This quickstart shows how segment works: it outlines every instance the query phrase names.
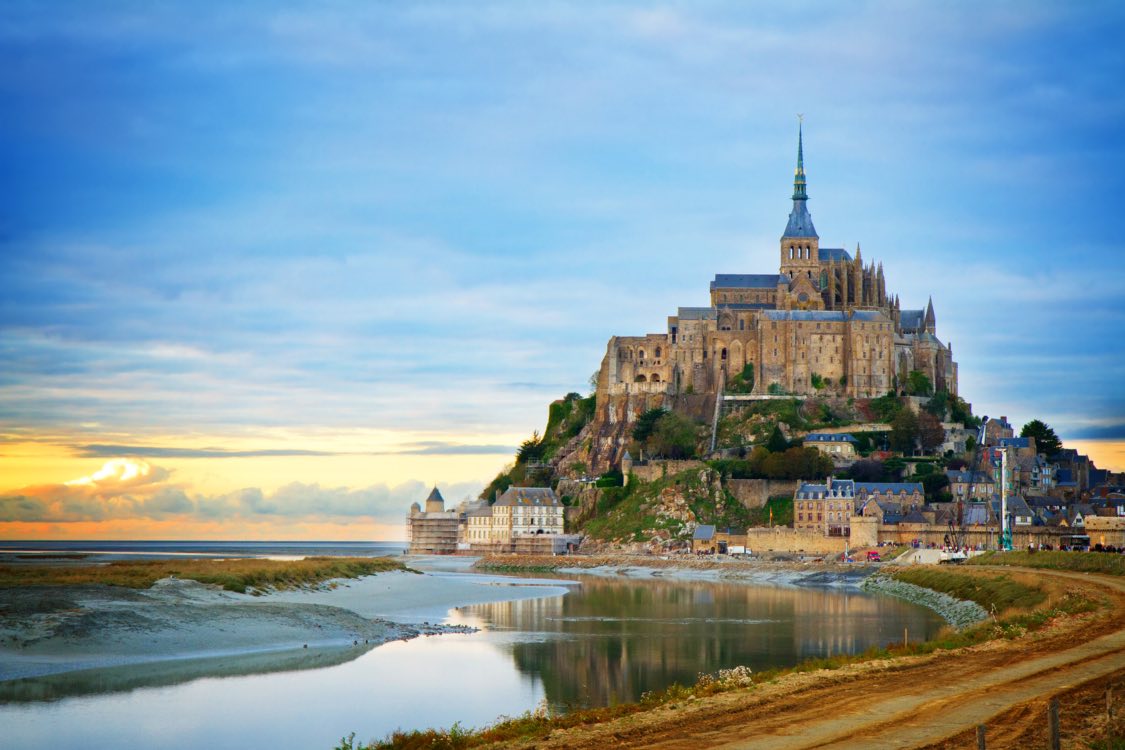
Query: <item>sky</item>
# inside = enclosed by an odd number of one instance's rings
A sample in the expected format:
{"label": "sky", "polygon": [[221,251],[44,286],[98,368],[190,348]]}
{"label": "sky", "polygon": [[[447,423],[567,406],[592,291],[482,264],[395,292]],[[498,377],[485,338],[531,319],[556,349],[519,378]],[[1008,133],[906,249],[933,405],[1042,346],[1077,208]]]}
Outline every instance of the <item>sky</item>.
{"label": "sky", "polygon": [[933,296],[939,336],[953,345],[963,394],[980,414],[1045,420],[1104,467],[1125,470],[1125,242],[1119,229],[1125,170],[1125,49],[1125,8],[1118,2],[598,3],[82,2],[0,4],[0,482],[0,538],[401,539],[407,506],[437,484],[450,504],[475,495],[546,418],[547,403],[571,391],[586,393],[610,336],[660,332],[677,306],[705,305],[714,273],[773,273],[790,204],[798,112],[803,114],[809,205],[823,243],[884,262],[888,289],[916,309]]}

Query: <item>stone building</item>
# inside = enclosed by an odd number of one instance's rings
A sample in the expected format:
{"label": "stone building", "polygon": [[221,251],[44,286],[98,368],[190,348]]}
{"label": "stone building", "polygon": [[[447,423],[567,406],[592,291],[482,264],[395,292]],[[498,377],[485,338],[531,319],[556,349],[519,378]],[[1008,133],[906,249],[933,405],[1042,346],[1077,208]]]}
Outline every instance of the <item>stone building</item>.
{"label": "stone building", "polygon": [[451,554],[457,551],[460,522],[460,514],[455,510],[445,511],[443,496],[435,486],[425,501],[425,510],[416,502],[412,504],[406,520],[407,534],[409,545],[408,550],[409,554]]}
{"label": "stone building", "polygon": [[565,508],[551,488],[511,487],[499,496],[493,505],[482,504],[467,511],[462,542],[468,543],[470,549],[501,551],[512,551],[521,539],[537,537],[560,537],[564,534]]}
{"label": "stone building", "polygon": [[794,499],[794,529],[810,531],[830,536],[850,536],[850,520],[856,505],[855,482],[848,480],[840,480],[829,477],[824,484],[802,483],[796,492]]}
{"label": "stone building", "polygon": [[842,248],[822,247],[806,204],[808,199],[803,161],[803,133],[799,140],[792,209],[779,246],[779,271],[775,274],[717,274],[711,283],[709,307],[683,307],[667,319],[667,331],[640,336],[611,337],[598,379],[599,406],[605,396],[703,394],[720,393],[731,378],[753,368],[753,394],[831,395],[860,398],[880,396],[904,383],[911,370],[923,372],[937,389],[957,393],[957,368],[951,349],[936,336],[936,316],[931,298],[924,309],[902,309],[898,296],[888,293],[882,264],[864,263],[858,245],[854,257]]}
{"label": "stone building", "polygon": [[803,438],[803,448],[814,448],[837,461],[849,461],[856,458],[858,441],[854,436],[846,433],[810,433]]}

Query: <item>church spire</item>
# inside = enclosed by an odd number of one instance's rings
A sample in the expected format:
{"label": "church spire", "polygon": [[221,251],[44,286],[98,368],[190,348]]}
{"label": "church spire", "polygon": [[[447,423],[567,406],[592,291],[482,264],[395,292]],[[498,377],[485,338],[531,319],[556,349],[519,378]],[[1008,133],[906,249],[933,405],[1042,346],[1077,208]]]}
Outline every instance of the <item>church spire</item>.
{"label": "church spire", "polygon": [[807,201],[806,180],[803,163],[803,121],[799,121],[799,139],[797,165],[795,172],[794,185],[794,192],[792,198],[795,201]]}
{"label": "church spire", "polygon": [[798,115],[802,121],[799,125],[799,136],[797,164],[794,180],[793,205],[783,238],[818,238],[810,215],[806,206],[807,199],[806,180],[803,164],[803,116]]}

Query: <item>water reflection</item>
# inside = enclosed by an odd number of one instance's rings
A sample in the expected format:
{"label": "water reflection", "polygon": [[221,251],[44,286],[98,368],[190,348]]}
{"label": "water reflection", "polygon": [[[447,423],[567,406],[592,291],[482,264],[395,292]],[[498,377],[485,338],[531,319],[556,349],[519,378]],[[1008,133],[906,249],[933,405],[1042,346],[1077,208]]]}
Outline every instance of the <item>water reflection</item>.
{"label": "water reflection", "polygon": [[[354,730],[361,741],[382,737],[394,729],[453,725],[480,726],[532,708],[544,697],[557,708],[597,705],[637,699],[642,692],[694,681],[700,673],[745,663],[756,670],[795,663],[810,656],[858,650],[901,638],[905,626],[913,639],[929,637],[943,624],[933,613],[892,599],[831,590],[769,588],[717,583],[620,580],[585,577],[565,596],[460,607],[450,613],[449,621],[486,627],[480,633],[446,635],[386,644],[340,664],[300,664],[300,671],[246,675],[247,665],[225,665],[221,676],[164,686],[154,665],[148,683],[134,682],[137,672],[74,675],[75,685],[65,685],[66,676],[27,688],[17,702],[0,703],[0,746],[7,748],[70,747],[103,750],[125,747],[214,748],[268,747],[274,750],[333,747],[341,735]],[[99,686],[119,692],[74,695]]]}
{"label": "water reflection", "polygon": [[715,583],[619,580],[583,577],[581,587],[564,597],[474,605],[457,611],[454,619],[508,633],[507,646],[519,671],[542,679],[548,700],[557,708],[597,706],[638,699],[644,691],[661,689],[672,683],[691,684],[702,673],[744,664],[755,670],[792,665],[812,656],[857,652],[901,638],[908,629],[912,641],[928,638],[944,624],[934,613],[889,598],[868,596],[846,591],[775,588]]}

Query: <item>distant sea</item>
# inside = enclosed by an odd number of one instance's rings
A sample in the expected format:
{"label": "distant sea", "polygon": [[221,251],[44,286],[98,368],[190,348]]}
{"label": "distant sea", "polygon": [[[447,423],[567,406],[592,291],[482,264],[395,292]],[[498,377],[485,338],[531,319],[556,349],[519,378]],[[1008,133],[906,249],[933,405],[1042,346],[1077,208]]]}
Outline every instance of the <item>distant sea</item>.
{"label": "distant sea", "polygon": [[407,547],[406,542],[363,541],[359,542],[343,541],[0,541],[0,562],[33,562],[37,559],[48,560],[61,558],[75,559],[79,557],[94,562],[122,560],[165,559],[181,557],[249,558],[292,559],[311,556],[379,557],[404,555]]}

